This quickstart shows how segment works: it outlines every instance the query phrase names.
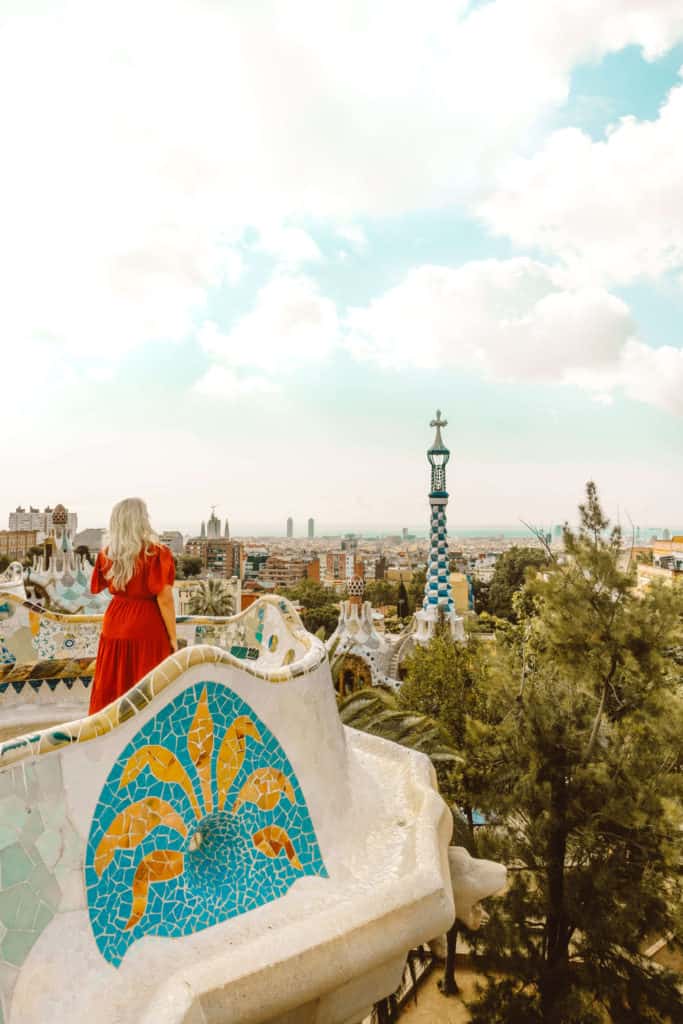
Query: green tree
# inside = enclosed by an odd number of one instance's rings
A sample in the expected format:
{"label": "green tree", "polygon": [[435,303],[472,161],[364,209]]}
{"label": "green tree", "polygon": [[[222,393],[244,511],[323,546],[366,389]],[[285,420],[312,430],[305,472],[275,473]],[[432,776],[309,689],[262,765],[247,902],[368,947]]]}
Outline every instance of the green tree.
{"label": "green tree", "polygon": [[329,638],[337,626],[339,615],[339,598],[335,590],[316,581],[304,579],[292,586],[282,590],[283,595],[301,606],[301,617],[305,627],[309,632],[316,633],[324,629],[325,638]]}
{"label": "green tree", "polygon": [[472,580],[472,588],[474,603],[474,610],[476,614],[489,613],[490,582],[478,579],[476,576]]}
{"label": "green tree", "polygon": [[[468,725],[471,719],[487,721],[497,710],[487,708],[486,695],[489,669],[485,648],[475,634],[470,634],[466,644],[454,641],[447,626],[442,625],[427,646],[418,646],[407,661],[407,675],[398,696],[398,706],[406,711],[417,712],[438,722],[449,748],[463,755],[456,763],[434,763],[441,792],[454,810],[456,825],[463,813],[466,820],[458,830],[458,842],[475,852],[474,811],[484,783],[483,774],[487,769],[486,761],[482,763],[477,746],[468,747]],[[455,953],[459,925],[456,921],[448,933],[446,961],[441,989],[447,996],[459,991],[455,979]]]}
{"label": "green tree", "polygon": [[200,582],[197,589],[192,595],[190,601],[190,611],[191,615],[210,616],[228,616],[234,614],[234,605],[232,593],[224,580],[216,578],[209,578]]}
{"label": "green tree", "polygon": [[0,573],[4,572],[10,564],[10,559],[4,555],[0,555]]}
{"label": "green tree", "polygon": [[339,604],[327,604],[302,611],[302,620],[307,630],[313,633],[318,633],[324,629],[325,639],[329,638],[337,627],[339,616]]}
{"label": "green tree", "polygon": [[370,602],[376,607],[397,604],[399,585],[387,580],[369,580],[365,586],[365,600]]}
{"label": "green tree", "polygon": [[[467,723],[470,715],[484,713],[480,706],[488,670],[481,642],[472,634],[466,644],[454,641],[447,627],[441,627],[427,646],[417,646],[406,663],[407,673],[398,695],[398,705],[401,709],[425,715],[438,721],[452,748],[462,752],[465,748]],[[463,768],[456,773],[449,772],[440,776],[440,785],[447,798],[461,807],[472,825],[473,804],[469,777]]]}
{"label": "green tree", "polygon": [[35,545],[28,548],[24,557],[21,561],[24,568],[28,568],[32,565],[34,557],[41,557],[44,553],[44,549],[43,545]]}
{"label": "green tree", "polygon": [[[495,616],[515,621],[516,615],[513,603],[513,596],[520,590],[524,584],[528,569],[532,567],[537,568],[548,564],[548,557],[545,551],[541,549],[525,547],[514,547],[502,554],[496,564],[491,582],[488,589],[487,605],[478,610],[486,611]],[[482,595],[480,590],[480,603],[482,603]]]}
{"label": "green tree", "polygon": [[292,586],[282,589],[282,594],[289,599],[298,603],[305,609],[311,609],[340,602],[335,590],[316,581],[307,579],[303,579]]}
{"label": "green tree", "polygon": [[491,832],[492,853],[517,866],[505,897],[492,903],[490,920],[480,939],[489,984],[472,1009],[472,1024],[606,1024],[658,1024],[683,1019],[683,1003],[676,976],[643,957],[644,943],[676,932],[681,923],[681,738],[683,730],[679,667],[671,655],[681,637],[681,592],[654,586],[643,599],[633,595],[633,575],[620,569],[621,535],[617,528],[610,532],[593,484],[589,483],[577,533],[565,529],[566,562],[527,582],[515,601],[519,622],[501,639],[492,696],[502,712],[498,724],[470,720],[468,747],[478,746],[488,764],[481,804],[498,827]]}
{"label": "green tree", "polygon": [[397,615],[400,619],[407,619],[410,615],[410,608],[407,590],[403,581],[401,581],[398,588],[396,605]]}
{"label": "green tree", "polygon": [[412,579],[407,587],[408,594],[409,612],[411,615],[422,606],[424,595],[426,580],[426,569],[422,568],[413,571]]}
{"label": "green tree", "polygon": [[199,556],[185,555],[181,555],[176,560],[176,564],[178,572],[179,578],[191,578],[200,575],[203,565],[202,560]]}

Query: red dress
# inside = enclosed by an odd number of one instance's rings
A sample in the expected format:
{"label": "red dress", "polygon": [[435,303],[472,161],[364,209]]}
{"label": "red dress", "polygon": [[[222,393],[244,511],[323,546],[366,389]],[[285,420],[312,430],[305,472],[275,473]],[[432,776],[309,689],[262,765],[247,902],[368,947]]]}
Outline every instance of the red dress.
{"label": "red dress", "polygon": [[166,585],[172,585],[175,578],[175,568],[172,554],[166,546],[158,545],[153,547],[151,555],[139,557],[134,574],[123,591],[117,591],[105,576],[112,563],[103,550],[98,554],[91,580],[91,591],[96,594],[106,588],[114,595],[105,613],[99,643],[89,709],[91,715],[120,697],[139,681],[142,677],[171,653],[171,645],[156,598]]}

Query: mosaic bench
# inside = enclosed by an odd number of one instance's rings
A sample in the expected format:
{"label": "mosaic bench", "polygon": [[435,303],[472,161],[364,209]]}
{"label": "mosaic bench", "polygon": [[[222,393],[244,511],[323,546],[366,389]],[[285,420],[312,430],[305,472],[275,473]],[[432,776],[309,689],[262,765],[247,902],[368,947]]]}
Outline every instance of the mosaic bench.
{"label": "mosaic bench", "polygon": [[96,715],[0,742],[0,1022],[8,1024],[228,1024],[353,1024],[364,1017],[372,1003],[398,987],[407,950],[442,933],[452,923],[454,911],[447,852],[452,820],[435,788],[432,766],[423,755],[341,726],[324,645],[306,632],[289,603],[270,597],[253,616],[223,623],[225,647],[196,643],[170,657],[122,698]]}
{"label": "mosaic bench", "polygon": [[[17,733],[81,716],[87,708],[102,620],[101,615],[66,615],[50,612],[28,600],[5,593],[0,595],[0,740]],[[180,646],[207,643],[224,648],[240,659],[254,660],[273,668],[283,666],[301,656],[302,648],[296,632],[288,624],[289,606],[281,608],[277,597],[269,597],[256,603],[240,615],[222,618],[183,616],[177,618],[177,632]]]}

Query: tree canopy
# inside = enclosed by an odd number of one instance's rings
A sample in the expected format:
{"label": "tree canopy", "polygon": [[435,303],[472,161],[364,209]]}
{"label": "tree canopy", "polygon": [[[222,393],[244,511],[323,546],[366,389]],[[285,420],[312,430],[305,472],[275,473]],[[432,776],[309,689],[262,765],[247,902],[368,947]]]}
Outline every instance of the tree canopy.
{"label": "tree canopy", "polygon": [[[486,593],[484,588],[479,588],[480,611],[486,611],[495,616],[515,621],[516,614],[513,602],[514,595],[523,587],[528,568],[546,566],[549,558],[544,550],[530,547],[514,547],[503,553],[496,563],[492,579]],[[482,606],[482,598],[485,598],[486,605]]]}
{"label": "tree canopy", "polygon": [[536,1024],[662,1023],[682,1018],[683,1005],[675,976],[643,957],[648,938],[675,933],[681,914],[681,739],[683,731],[679,668],[670,654],[681,631],[681,593],[656,586],[642,598],[635,595],[632,576],[620,568],[621,535],[617,528],[610,532],[593,484],[589,484],[578,531],[565,530],[567,561],[528,581],[514,602],[518,621],[504,636],[494,665],[493,686],[501,714],[498,723],[469,722],[468,747],[478,746],[487,764],[481,775],[480,804],[497,826],[488,836],[492,854],[517,866],[505,897],[491,902],[491,918],[480,940],[489,984],[473,1009],[473,1024],[496,1021]]}

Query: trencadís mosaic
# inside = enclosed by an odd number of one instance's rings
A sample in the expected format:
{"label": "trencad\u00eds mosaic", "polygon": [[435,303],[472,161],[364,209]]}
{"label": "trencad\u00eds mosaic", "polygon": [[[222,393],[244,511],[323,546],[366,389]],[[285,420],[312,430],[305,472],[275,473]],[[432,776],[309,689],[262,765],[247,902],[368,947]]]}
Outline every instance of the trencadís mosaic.
{"label": "trencad\u00eds mosaic", "polygon": [[180,936],[191,934],[281,897],[301,875],[327,876],[304,796],[284,750],[255,712],[228,687],[214,682],[201,682],[185,690],[140,729],[115,763],[104,786],[93,819],[86,853],[85,876],[90,919],[96,943],[105,959],[118,967],[129,947],[143,935]]}

